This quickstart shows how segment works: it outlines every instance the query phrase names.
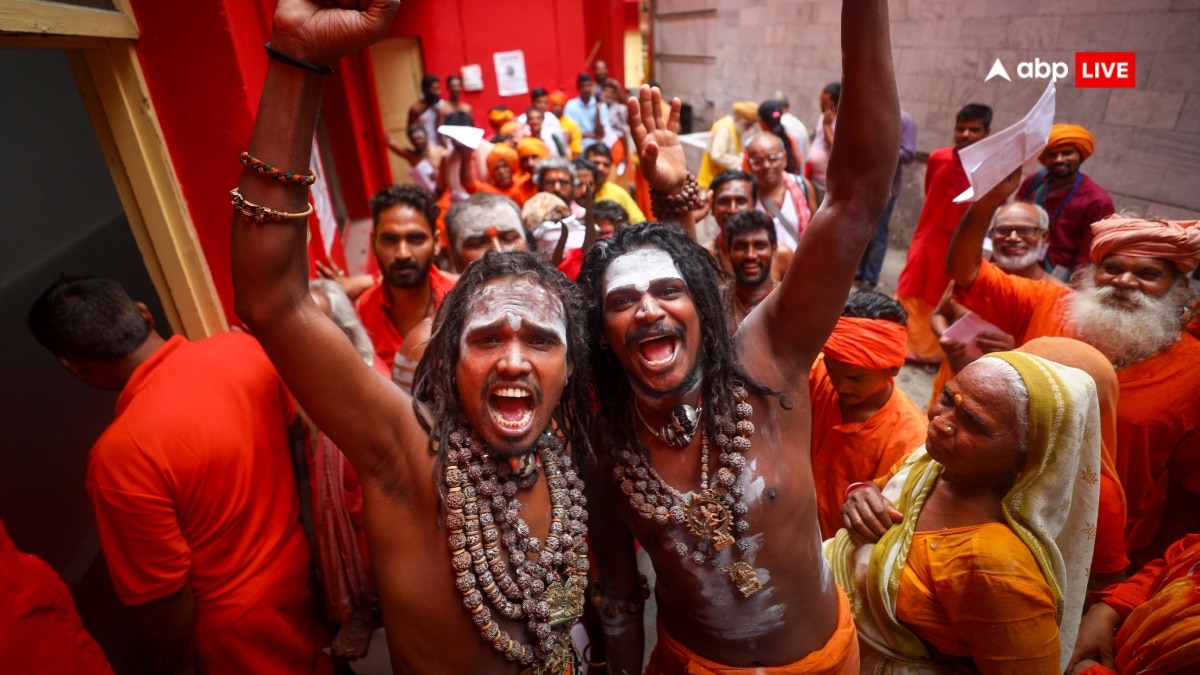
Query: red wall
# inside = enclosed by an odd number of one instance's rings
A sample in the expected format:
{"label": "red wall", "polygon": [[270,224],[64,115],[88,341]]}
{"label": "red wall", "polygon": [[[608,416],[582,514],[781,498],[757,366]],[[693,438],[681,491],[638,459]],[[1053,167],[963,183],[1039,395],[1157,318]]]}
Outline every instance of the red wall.
{"label": "red wall", "polygon": [[[234,321],[229,255],[229,226],[232,217],[227,192],[239,181],[241,168],[236,159],[248,142],[268,60],[262,48],[269,35],[274,0],[194,0],[185,3],[132,0],[142,36],[136,48],[179,183],[228,319]],[[493,52],[523,49],[530,87],[560,88],[574,96],[574,80],[596,40],[603,41],[598,56],[607,60],[613,73],[622,73],[621,35],[625,0],[423,0],[403,3],[389,34],[420,37],[426,70],[443,78],[466,64],[479,63],[484,77],[484,91],[465,94],[483,125],[487,109],[502,104],[519,111],[528,106],[529,96],[499,97],[492,56]],[[357,55],[337,64],[322,100],[343,192],[351,217],[365,216],[366,199],[391,180],[368,55]]]}
{"label": "red wall", "polygon": [[[444,80],[447,75],[460,72],[462,65],[479,64],[482,70],[484,86],[482,91],[465,93],[463,98],[475,108],[477,125],[485,125],[485,112],[498,104],[520,112],[529,106],[528,95],[499,97],[492,53],[521,49],[524,53],[529,88],[563,89],[570,97],[576,94],[574,83],[594,42],[585,30],[584,5],[588,5],[589,17],[599,7],[622,4],[618,0],[440,0],[436,2],[404,2],[390,32],[391,37],[420,37],[425,70]],[[616,65],[609,57],[610,71]]]}
{"label": "red wall", "polygon": [[142,34],[136,48],[179,183],[227,317],[234,321],[229,253],[231,213],[228,191],[238,183],[242,169],[236,158],[248,142],[266,69],[266,57],[262,45],[266,40],[270,14],[265,0],[260,3],[231,0],[194,0],[182,3],[134,0],[133,7]]}

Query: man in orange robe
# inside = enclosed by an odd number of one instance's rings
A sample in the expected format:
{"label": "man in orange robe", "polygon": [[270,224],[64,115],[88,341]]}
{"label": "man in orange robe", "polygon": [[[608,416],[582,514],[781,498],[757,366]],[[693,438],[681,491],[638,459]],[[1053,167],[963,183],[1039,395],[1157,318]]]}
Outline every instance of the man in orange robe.
{"label": "man in orange robe", "polygon": [[812,369],[809,380],[813,414],[812,433],[812,464],[818,504],[818,517],[824,539],[832,538],[842,526],[841,511],[844,492],[852,483],[876,479],[925,441],[927,422],[925,415],[893,382],[904,362],[906,350],[905,313],[898,303],[878,293],[864,291],[852,294],[837,325]]}
{"label": "man in orange robe", "polygon": [[491,182],[475,181],[472,192],[481,192],[504,195],[522,207],[530,195],[530,177],[526,174],[520,174],[519,153],[506,144],[501,143],[495,145],[487,157],[487,166]]}
{"label": "man in orange robe", "polygon": [[10,673],[73,673],[77,675],[111,675],[113,671],[103,653],[81,622],[69,590],[52,568],[38,557],[18,551],[0,520],[0,643],[0,664]]}
{"label": "man in orange robe", "polygon": [[938,363],[945,357],[929,325],[930,316],[942,297],[950,279],[942,270],[944,256],[954,229],[967,207],[967,203],[955,204],[952,200],[971,185],[958,158],[958,152],[989,134],[992,115],[991,107],[978,104],[968,104],[957,113],[954,134],[954,146],[939,148],[930,153],[925,173],[925,200],[909,250],[906,262],[898,280],[896,298],[908,313],[908,351],[911,359],[928,363]]}
{"label": "man in orange robe", "polygon": [[1200,379],[1194,376],[1200,364],[1200,340],[1184,329],[1185,310],[1194,299],[1186,278],[1200,262],[1200,230],[1195,221],[1151,221],[1113,217],[1093,223],[1092,265],[1075,274],[1076,289],[1011,276],[979,258],[988,215],[1015,189],[1020,174],[1015,173],[971,207],[952,241],[945,268],[956,283],[955,300],[1014,336],[1018,346],[1038,336],[1075,336],[1100,350],[1116,368],[1120,389],[1117,420],[1116,469],[1127,500],[1126,553],[1135,566],[1161,553],[1169,543],[1200,528],[1200,436],[1195,425],[1200,416]]}
{"label": "man in orange robe", "polygon": [[1192,533],[1172,544],[1161,558],[1152,561],[1128,581],[1109,586],[1084,617],[1072,659],[1070,672],[1099,675],[1115,672],[1124,673],[1174,673],[1195,672],[1200,665],[1200,579],[1195,572],[1200,563],[1200,534]]}
{"label": "man in orange robe", "polygon": [[95,443],[89,456],[86,483],[95,511],[101,543],[118,598],[134,609],[168,673],[193,668],[202,673],[332,673],[332,660],[322,651],[329,639],[315,618],[309,545],[300,524],[299,499],[293,475],[288,428],[296,412],[288,391],[254,338],[234,331],[192,343],[182,336],[162,339],[145,304],[135,303],[115,281],[92,278],[63,278],[46,291],[29,312],[29,326],[36,336],[77,379],[97,388],[120,391],[114,421]]}

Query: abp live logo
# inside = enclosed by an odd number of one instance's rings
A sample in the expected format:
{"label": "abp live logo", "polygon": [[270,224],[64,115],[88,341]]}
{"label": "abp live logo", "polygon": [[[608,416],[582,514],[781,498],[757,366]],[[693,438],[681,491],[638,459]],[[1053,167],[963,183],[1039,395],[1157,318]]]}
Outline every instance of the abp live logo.
{"label": "abp live logo", "polygon": [[[1075,52],[1075,84],[1077,88],[1134,88],[1136,84],[1136,52]],[[1043,61],[1039,57],[1033,60],[1019,63],[1016,69],[1017,76],[1022,79],[1048,79],[1055,81],[1065,78],[1068,74],[1068,63]],[[1011,83],[1012,79],[1002,62],[997,58],[984,81],[999,77]]]}
{"label": "abp live logo", "polygon": [[1075,52],[1075,83],[1077,88],[1134,88],[1136,84],[1136,52]]}

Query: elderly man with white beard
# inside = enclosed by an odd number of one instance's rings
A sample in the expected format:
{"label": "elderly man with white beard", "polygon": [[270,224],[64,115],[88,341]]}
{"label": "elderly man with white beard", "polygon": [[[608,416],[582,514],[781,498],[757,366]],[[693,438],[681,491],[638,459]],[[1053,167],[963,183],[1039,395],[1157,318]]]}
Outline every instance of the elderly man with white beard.
{"label": "elderly man with white beard", "polygon": [[1200,340],[1183,329],[1193,314],[1195,297],[1187,278],[1200,262],[1200,226],[1195,222],[1112,217],[1093,223],[1092,264],[1076,272],[1068,289],[1044,280],[1035,281],[1007,274],[981,259],[980,251],[990,215],[1018,187],[1019,170],[973,205],[958,226],[947,255],[946,270],[956,284],[955,300],[1014,336],[1017,346],[1039,336],[1069,336],[1084,340],[1107,356],[1116,369],[1121,390],[1118,404],[1117,471],[1128,500],[1126,551],[1134,567],[1161,554],[1167,545],[1187,533],[1200,531],[1200,379],[1195,374],[1200,366]]}

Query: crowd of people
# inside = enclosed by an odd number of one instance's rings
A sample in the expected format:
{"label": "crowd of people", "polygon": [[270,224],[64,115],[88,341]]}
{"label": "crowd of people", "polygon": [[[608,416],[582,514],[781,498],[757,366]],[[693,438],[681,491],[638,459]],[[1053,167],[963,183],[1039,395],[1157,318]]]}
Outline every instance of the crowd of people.
{"label": "crowd of people", "polygon": [[[884,0],[843,0],[842,79],[820,91],[822,114],[809,133],[780,91],[761,104],[742,102],[715,123],[698,176],[689,171],[679,136],[680,104],[645,86],[629,101],[602,63],[577,79],[579,97],[534,89],[526,111],[489,110],[490,139],[463,132],[475,124],[459,78],[427,77],[410,115],[409,146],[388,145],[412,164],[412,184],[386,188],[372,198],[372,248],[379,275],[348,276],[327,266],[311,280],[305,251],[310,204],[303,175],[246,170],[233,194],[232,266],[240,330],[197,341],[160,335],[148,310],[108,279],[62,277],[36,302],[27,321],[36,338],[82,383],[120,392],[115,420],[90,453],[87,482],[114,588],[143,624],[165,672],[325,673],[384,649],[394,672],[674,673],[1168,673],[1200,665],[1196,566],[1200,565],[1200,343],[1189,277],[1200,262],[1200,225],[1116,216],[1104,190],[1078,171],[1095,146],[1086,128],[1056,124],[1037,172],[1022,181],[1020,168],[970,205],[951,202],[968,183],[956,153],[991,132],[992,110],[972,103],[957,114],[954,145],[929,154],[923,210],[895,299],[876,291],[902,171],[916,159],[916,124],[899,107]],[[247,155],[280,167],[309,166],[324,67],[384,36],[398,3],[376,0],[363,12],[305,0],[281,0],[272,31],[273,53]],[[54,574],[10,547],[0,526],[0,560],[27,589],[0,634],[30,636],[0,664],[74,663],[74,672],[110,672]],[[933,399],[924,411],[895,385],[901,367],[914,361],[941,365]],[[656,645],[646,665],[643,614],[651,591],[657,603]],[[653,590],[638,565],[639,547],[654,569]]]}

